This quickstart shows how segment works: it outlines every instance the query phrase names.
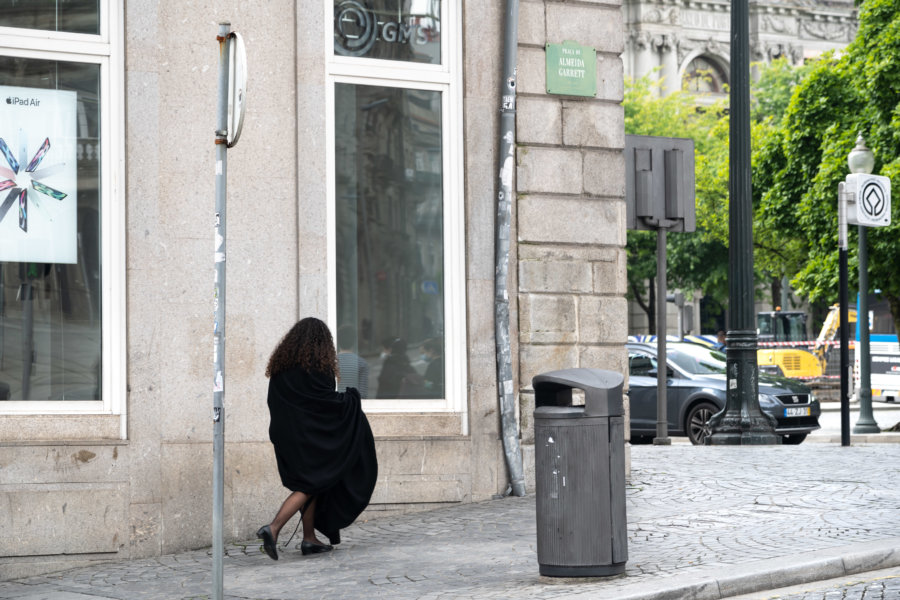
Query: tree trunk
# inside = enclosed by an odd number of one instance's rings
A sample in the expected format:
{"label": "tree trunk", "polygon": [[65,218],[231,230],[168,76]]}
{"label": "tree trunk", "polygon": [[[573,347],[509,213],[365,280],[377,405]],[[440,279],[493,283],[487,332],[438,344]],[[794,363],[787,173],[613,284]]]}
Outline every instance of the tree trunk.
{"label": "tree trunk", "polygon": [[652,280],[650,280],[649,293],[649,303],[644,300],[643,295],[643,291],[639,285],[634,282],[630,282],[631,290],[635,300],[643,311],[647,314],[649,325],[649,333],[652,334],[655,328],[654,293],[654,289],[652,284]]}
{"label": "tree trunk", "polygon": [[782,287],[781,279],[773,276],[771,279],[771,299],[773,310],[785,310],[788,308],[780,305],[781,301]]}

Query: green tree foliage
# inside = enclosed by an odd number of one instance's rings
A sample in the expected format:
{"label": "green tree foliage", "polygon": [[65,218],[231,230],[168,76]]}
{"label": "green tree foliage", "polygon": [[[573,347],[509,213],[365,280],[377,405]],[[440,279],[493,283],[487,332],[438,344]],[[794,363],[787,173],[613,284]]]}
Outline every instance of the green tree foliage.
{"label": "green tree foliage", "polygon": [[[796,269],[792,285],[812,301],[835,302],[838,290],[837,188],[848,172],[846,157],[853,147],[858,132],[862,132],[876,157],[875,172],[890,177],[893,189],[900,189],[900,36],[900,0],[868,0],[861,5],[859,32],[841,57],[827,56],[818,62],[795,89],[780,126],[772,127],[754,159],[754,191],[757,198],[756,223],[772,240],[781,240],[781,251],[787,264]],[[900,253],[897,231],[900,208],[895,200],[892,204],[892,226],[869,229],[870,285],[881,290],[891,306],[895,323],[900,332],[900,279],[897,275]],[[856,228],[850,226],[851,287],[855,287],[856,265]]]}
{"label": "green tree foliage", "polygon": [[[672,233],[667,236],[667,285],[690,290],[700,288],[708,295],[724,299],[727,294],[727,264],[719,260],[703,260],[712,257],[727,256],[727,250],[719,231],[724,227],[727,232],[727,212],[723,214],[720,207],[727,196],[727,121],[722,128],[723,102],[699,109],[695,96],[682,92],[661,96],[659,86],[645,77],[637,81],[628,81],[624,100],[625,130],[628,134],[689,138],[694,141],[697,208],[697,233]],[[648,231],[629,231],[627,247],[628,259],[628,276],[630,293],[648,314],[652,329],[655,315],[653,302],[644,299],[642,294],[656,274],[656,233]]]}
{"label": "green tree foliage", "polygon": [[[691,138],[695,145],[695,188],[697,229],[695,233],[672,233],[667,236],[668,286],[689,290],[698,289],[721,305],[727,304],[728,284],[729,123],[725,100],[711,103],[709,99],[684,92],[661,96],[658,85],[646,78],[636,81],[627,81],[624,104],[625,130],[628,134]],[[803,76],[803,71],[790,67],[783,59],[768,65],[758,65],[759,77],[752,88],[754,97],[752,131],[753,145],[775,133],[788,105],[793,87]],[[630,294],[647,311],[652,326],[654,315],[652,302],[645,301],[641,294],[656,273],[656,233],[628,231],[628,273]],[[754,232],[756,279],[780,279],[786,273],[793,275],[798,267],[788,259],[794,255],[784,250],[787,245],[771,227]],[[784,269],[792,264],[796,267],[792,272]]]}
{"label": "green tree foliage", "polygon": [[811,66],[793,67],[783,58],[756,67],[759,76],[752,84],[751,122],[753,142],[752,165],[753,176],[755,268],[759,275],[770,280],[780,281],[782,277],[792,277],[800,270],[805,252],[803,244],[793,235],[786,236],[780,226],[791,220],[774,222],[771,213],[757,201],[760,195],[771,188],[773,175],[770,150],[772,140],[779,139],[784,118],[795,89],[811,70]]}
{"label": "green tree foliage", "polygon": [[811,69],[811,65],[796,67],[789,64],[785,58],[780,58],[764,65],[754,65],[754,69],[758,76],[752,82],[752,93],[751,118],[755,123],[761,123],[768,120],[774,125],[780,124],[790,102],[795,86],[801,82]]}

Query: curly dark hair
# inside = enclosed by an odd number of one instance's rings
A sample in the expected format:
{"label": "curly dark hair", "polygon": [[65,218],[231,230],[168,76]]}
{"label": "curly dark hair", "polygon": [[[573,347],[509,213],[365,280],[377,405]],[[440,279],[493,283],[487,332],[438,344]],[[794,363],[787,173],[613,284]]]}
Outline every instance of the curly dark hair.
{"label": "curly dark hair", "polygon": [[307,317],[297,322],[282,339],[276,347],[269,360],[265,373],[266,377],[271,377],[280,372],[298,365],[307,371],[322,373],[326,375],[337,377],[338,372],[336,352],[331,332],[323,321],[313,317]]}

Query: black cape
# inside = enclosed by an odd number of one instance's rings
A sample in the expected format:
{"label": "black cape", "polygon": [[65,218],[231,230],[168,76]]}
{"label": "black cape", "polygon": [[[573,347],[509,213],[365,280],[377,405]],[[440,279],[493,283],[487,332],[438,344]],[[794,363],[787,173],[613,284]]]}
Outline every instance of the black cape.
{"label": "black cape", "polygon": [[267,400],[271,418],[269,436],[274,447],[279,473],[284,486],[317,498],[315,513],[315,528],[328,536],[332,543],[339,541],[339,530],[351,524],[368,505],[377,480],[377,460],[372,430],[362,409],[359,392],[353,387],[342,393],[335,391],[335,379],[327,375],[306,371],[299,367],[294,367],[271,376]]}

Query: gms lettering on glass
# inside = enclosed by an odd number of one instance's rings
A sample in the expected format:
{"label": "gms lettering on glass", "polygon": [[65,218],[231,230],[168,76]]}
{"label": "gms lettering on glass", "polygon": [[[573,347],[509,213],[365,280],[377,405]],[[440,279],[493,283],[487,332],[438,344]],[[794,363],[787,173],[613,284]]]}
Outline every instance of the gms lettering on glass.
{"label": "gms lettering on glass", "polygon": [[336,54],[351,57],[361,57],[435,64],[440,64],[440,0],[371,1],[351,0],[334,0],[334,50]]}

